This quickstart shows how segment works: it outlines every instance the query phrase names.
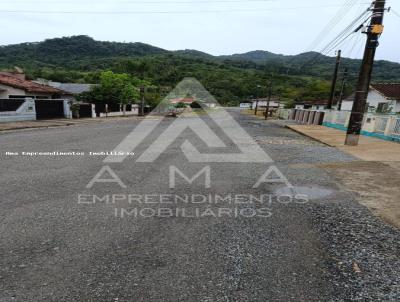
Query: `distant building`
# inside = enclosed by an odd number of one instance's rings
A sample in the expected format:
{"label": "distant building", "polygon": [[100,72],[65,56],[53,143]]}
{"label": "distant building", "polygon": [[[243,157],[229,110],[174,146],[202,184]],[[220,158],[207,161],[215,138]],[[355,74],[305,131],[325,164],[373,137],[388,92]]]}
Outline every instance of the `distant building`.
{"label": "distant building", "polygon": [[257,99],[253,99],[251,108],[254,110],[256,107],[256,106],[261,110],[265,109],[268,105],[270,109],[274,109],[283,108],[284,106],[284,105],[280,100],[276,98],[272,98],[269,103],[269,106],[268,103],[268,99],[266,98],[261,98]]}
{"label": "distant building", "polygon": [[306,101],[296,102],[295,105],[295,109],[303,109],[320,110],[324,110],[326,109],[328,104],[328,100],[315,100],[313,101]]}
{"label": "distant building", "polygon": [[[367,99],[367,108],[368,112],[400,113],[400,83],[383,83],[379,84],[371,84]],[[351,111],[353,105],[355,94],[353,94],[344,100],[343,100],[341,108],[342,111]]]}
{"label": "distant building", "polygon": [[40,99],[49,98],[47,99],[59,98],[63,95],[68,93],[59,89],[46,85],[36,83],[32,81],[26,80],[25,74],[22,72],[0,72],[0,98],[16,98],[24,98],[28,97],[35,98],[42,98]]}
{"label": "distant building", "polygon": [[250,102],[242,102],[244,103],[240,103],[239,107],[243,109],[250,109],[252,107],[252,103]]}
{"label": "distant building", "polygon": [[175,105],[179,103],[183,103],[193,108],[201,108],[203,105],[208,108],[215,108],[216,106],[216,104],[211,102],[197,101],[193,98],[187,97],[185,98],[178,98],[169,100],[169,103]]}
{"label": "distant building", "polygon": [[177,99],[172,99],[171,98],[170,103],[176,105],[174,104],[183,103],[187,105],[191,105],[194,101],[194,99],[192,98],[175,98]]}

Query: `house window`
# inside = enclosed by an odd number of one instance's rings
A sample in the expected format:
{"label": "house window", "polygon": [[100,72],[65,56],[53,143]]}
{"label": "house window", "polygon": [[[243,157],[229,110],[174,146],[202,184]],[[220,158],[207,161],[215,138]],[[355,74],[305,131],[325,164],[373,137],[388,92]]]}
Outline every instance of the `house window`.
{"label": "house window", "polygon": [[382,103],[378,103],[378,106],[376,112],[379,113],[384,113],[388,112],[388,108],[389,108],[387,103],[380,102]]}

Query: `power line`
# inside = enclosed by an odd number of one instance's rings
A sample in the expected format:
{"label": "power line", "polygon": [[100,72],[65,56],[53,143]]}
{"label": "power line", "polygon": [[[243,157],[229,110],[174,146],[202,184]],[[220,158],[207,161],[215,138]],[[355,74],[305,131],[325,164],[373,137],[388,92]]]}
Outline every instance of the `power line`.
{"label": "power line", "polygon": [[[259,2],[278,2],[278,0],[206,0],[198,1],[172,0],[161,1],[159,0],[152,0],[148,1],[142,0],[137,1],[123,0],[104,1],[98,0],[96,4],[116,4],[114,3],[132,4],[188,4],[192,5],[206,3],[206,4],[213,3],[236,3]],[[90,0],[81,0],[77,1],[73,0],[53,0],[47,1],[43,0],[33,1],[24,1],[3,0],[1,3],[17,5],[15,4],[33,4],[35,5],[39,3],[44,4],[76,4],[77,2],[80,4],[85,2],[91,4],[94,2]],[[330,2],[332,0],[326,0],[326,2]],[[339,4],[335,6],[340,6]]]}
{"label": "power line", "polygon": [[[331,49],[336,47],[346,39],[352,34],[356,32],[359,27],[355,28],[353,27],[357,24],[366,16],[369,12],[369,8],[368,10],[364,11],[361,15],[354,20],[341,32],[330,42],[321,50],[321,53],[327,53],[332,50]],[[369,20],[371,16],[367,16],[369,17],[360,24],[363,24]]]}
{"label": "power line", "polygon": [[47,11],[37,10],[0,10],[0,13],[7,14],[66,14],[96,15],[119,15],[142,14],[185,14],[208,13],[218,13],[241,12],[261,12],[265,11],[288,10],[311,9],[320,8],[324,8],[337,7],[337,5],[322,5],[320,6],[309,6],[287,7],[268,8],[262,9],[227,9],[205,10],[178,11],[53,11],[45,10]]}
{"label": "power line", "polygon": [[391,7],[391,12],[395,13],[393,14],[400,18],[400,14],[392,8]]}
{"label": "power line", "polygon": [[[330,42],[319,52],[316,53],[312,58],[308,60],[304,63],[299,66],[299,70],[310,64],[311,65],[315,64],[318,60],[318,57],[328,54],[331,50],[336,48],[337,47],[342,43],[350,36],[356,32],[357,32],[357,29],[354,29],[354,26],[371,11],[368,9],[356,18],[341,32]],[[370,15],[365,22],[363,20],[363,24],[372,17]]]}
{"label": "power line", "polygon": [[341,21],[350,10],[357,0],[346,0],[343,4],[341,8],[339,9],[335,15],[326,25],[322,30],[317,36],[307,49],[306,51],[309,51],[313,49],[320,44],[325,36],[330,33],[335,26]]}
{"label": "power line", "polygon": [[[185,1],[135,1],[133,2],[128,0],[126,1],[120,0],[116,0],[112,2],[112,4],[116,3],[131,4],[188,4],[192,5],[195,4],[199,4],[206,3],[204,4],[214,3],[236,3],[257,2],[275,2],[278,0],[207,0],[195,2]],[[36,4],[40,3],[45,4],[75,4],[76,2],[72,0],[70,1],[58,1],[24,1],[20,2],[10,1],[2,1],[2,3],[23,4]],[[110,4],[110,2],[103,2],[105,4]],[[79,1],[79,3],[86,2],[84,1]],[[102,2],[99,2],[96,4],[102,4]],[[91,1],[85,1],[91,3]]]}
{"label": "power line", "polygon": [[359,44],[359,43],[361,39],[361,33],[359,33],[355,35],[356,39],[355,37],[354,42],[353,46],[352,46],[350,51],[348,57],[351,57],[356,46],[361,44]]}

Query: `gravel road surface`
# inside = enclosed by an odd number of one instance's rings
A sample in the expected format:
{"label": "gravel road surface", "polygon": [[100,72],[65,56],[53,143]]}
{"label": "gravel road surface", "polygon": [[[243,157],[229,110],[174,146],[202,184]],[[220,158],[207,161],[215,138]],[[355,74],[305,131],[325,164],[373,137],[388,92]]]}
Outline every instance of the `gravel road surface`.
{"label": "gravel road surface", "polygon": [[[104,164],[105,154],[89,155],[89,152],[112,151],[140,122],[131,120],[49,129],[16,131],[0,133],[1,178],[0,221],[0,301],[263,301],[400,301],[400,232],[376,218],[322,168],[320,164],[355,161],[351,156],[303,137],[277,124],[242,114],[235,108],[228,112],[272,159],[274,163],[189,163],[182,151],[181,145],[188,140],[202,153],[210,152],[192,129],[187,129],[152,163],[135,162],[140,155],[175,119],[166,119],[121,163]],[[257,188],[252,187],[271,166],[276,167],[295,188],[289,189],[281,183],[263,183]],[[175,189],[170,189],[170,171],[172,165],[190,178],[206,166],[210,169],[210,188],[202,175],[190,184],[178,173]],[[226,148],[218,148],[222,153],[238,152],[237,148],[218,126],[203,116],[204,120],[225,143]],[[105,174],[101,178],[117,177],[125,186],[115,183],[96,183],[89,189],[88,184],[104,166],[109,166],[115,175]],[[78,155],[25,155],[21,152],[56,152],[74,152]],[[248,202],[249,196],[271,196],[268,200]],[[285,196],[290,192],[307,196],[308,201]],[[184,117],[189,122],[198,118]],[[178,196],[182,199],[170,201]]]}

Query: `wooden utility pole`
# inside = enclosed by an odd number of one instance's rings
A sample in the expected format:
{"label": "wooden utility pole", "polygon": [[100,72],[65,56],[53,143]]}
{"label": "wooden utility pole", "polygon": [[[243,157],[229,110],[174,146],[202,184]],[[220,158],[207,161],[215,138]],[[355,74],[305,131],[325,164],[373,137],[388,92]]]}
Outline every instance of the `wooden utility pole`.
{"label": "wooden utility pole", "polygon": [[259,90],[261,87],[262,86],[258,85],[256,87],[256,104],[254,114],[257,115],[258,111],[259,96],[260,96]]}
{"label": "wooden utility pole", "polygon": [[139,116],[144,116],[145,114],[144,110],[145,102],[145,89],[142,85],[142,87],[140,87],[140,91],[141,101],[140,105]]}
{"label": "wooden utility pole", "polygon": [[328,102],[327,109],[332,109],[332,107],[334,99],[338,74],[339,69],[341,60],[341,50],[338,50],[337,54],[335,67],[332,83],[329,100]]}
{"label": "wooden utility pole", "polygon": [[257,97],[256,102],[254,114],[257,115],[258,109],[258,103],[259,101]]}
{"label": "wooden utility pole", "polygon": [[265,115],[265,119],[268,119],[270,103],[272,95],[272,91],[273,85],[272,79],[271,78],[269,85],[269,90],[268,95],[266,108]]}
{"label": "wooden utility pole", "polygon": [[383,20],[385,9],[385,0],[377,0],[373,2],[373,12],[370,24],[366,32],[367,36],[367,40],[357,86],[349,124],[347,132],[345,144],[350,146],[354,146],[358,145],[360,132],[361,133],[367,97],[368,97],[369,86],[371,81],[371,77],[376,50],[379,44],[378,40],[383,31]]}
{"label": "wooden utility pole", "polygon": [[345,93],[347,79],[348,73],[348,68],[345,68],[344,71],[342,81],[340,94],[338,99],[337,108],[338,111],[341,111],[342,104],[344,96],[344,91]]}

